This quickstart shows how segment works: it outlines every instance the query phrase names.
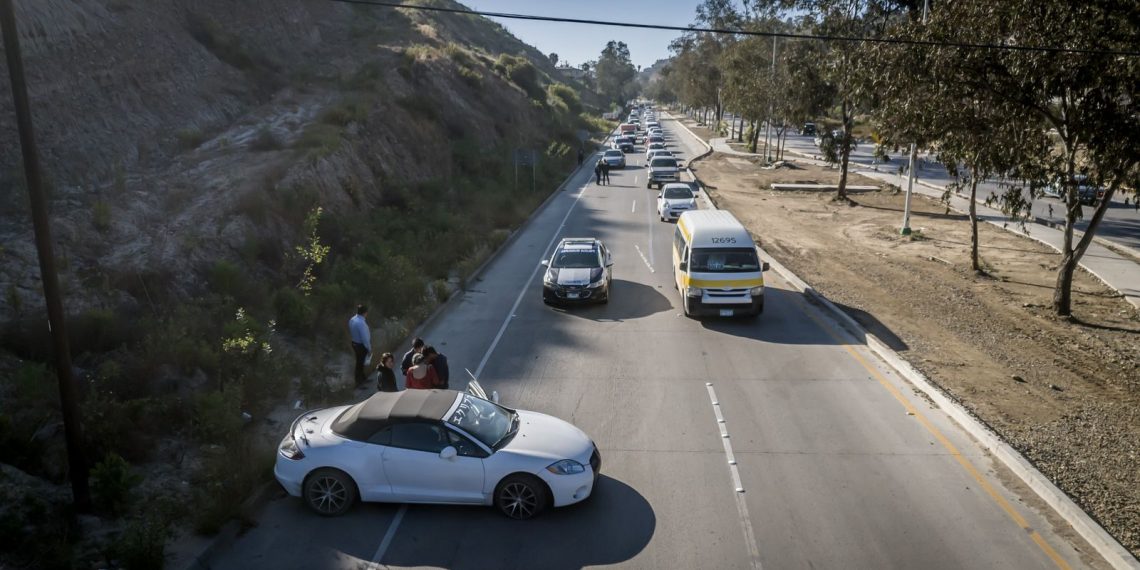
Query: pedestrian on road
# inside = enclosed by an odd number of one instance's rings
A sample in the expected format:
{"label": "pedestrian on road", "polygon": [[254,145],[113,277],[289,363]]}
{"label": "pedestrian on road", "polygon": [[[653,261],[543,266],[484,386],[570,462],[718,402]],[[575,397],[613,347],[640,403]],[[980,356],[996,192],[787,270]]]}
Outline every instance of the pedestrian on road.
{"label": "pedestrian on road", "polygon": [[377,367],[378,376],[377,379],[377,389],[381,392],[394,392],[398,391],[395,373],[393,369],[394,363],[394,356],[389,352],[384,352],[380,358],[380,363]]}
{"label": "pedestrian on road", "polygon": [[1135,211],[1140,212],[1140,197],[1139,197],[1134,201],[1133,205]]}
{"label": "pedestrian on road", "polygon": [[417,354],[421,353],[425,344],[422,338],[416,337],[413,342],[412,348],[403,355],[401,365],[401,374],[406,374],[408,370],[413,366],[413,357]]}
{"label": "pedestrian on road", "polygon": [[1048,214],[1050,218],[1052,218],[1054,214],[1053,211],[1053,206],[1054,205],[1050,204],[1048,206]]}
{"label": "pedestrian on road", "polygon": [[583,151],[580,147],[577,152],[577,163],[579,166],[583,163],[584,159],[584,155]]}
{"label": "pedestrian on road", "polygon": [[355,364],[355,380],[357,388],[366,382],[365,368],[367,359],[371,353],[370,330],[366,322],[368,307],[362,304],[357,306],[356,315],[351,318],[348,323]]}
{"label": "pedestrian on road", "polygon": [[601,185],[602,181],[601,174],[602,174],[602,170],[601,166],[602,162],[599,158],[599,161],[595,165],[594,171],[595,175],[596,183],[597,185]]}
{"label": "pedestrian on road", "polygon": [[610,166],[607,161],[602,160],[602,174],[603,184],[610,185],[610,179],[609,174],[610,170]]}
{"label": "pedestrian on road", "polygon": [[408,370],[405,377],[407,389],[431,389],[437,387],[439,380],[434,368],[426,362],[424,355],[418,353],[413,356],[413,365]]}
{"label": "pedestrian on road", "polygon": [[439,387],[445,389],[449,389],[449,370],[447,357],[439,352],[432,346],[428,346],[423,349],[423,353],[428,363],[434,368],[439,379]]}

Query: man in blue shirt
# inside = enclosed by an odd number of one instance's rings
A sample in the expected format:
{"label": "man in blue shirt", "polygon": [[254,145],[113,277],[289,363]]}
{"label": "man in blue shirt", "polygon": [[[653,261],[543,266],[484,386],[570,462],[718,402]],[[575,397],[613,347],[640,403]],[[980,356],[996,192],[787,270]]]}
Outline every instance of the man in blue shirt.
{"label": "man in blue shirt", "polygon": [[365,305],[358,305],[355,316],[350,319],[348,324],[355,361],[355,380],[358,387],[366,382],[365,362],[371,350],[370,330],[365,319],[368,309]]}

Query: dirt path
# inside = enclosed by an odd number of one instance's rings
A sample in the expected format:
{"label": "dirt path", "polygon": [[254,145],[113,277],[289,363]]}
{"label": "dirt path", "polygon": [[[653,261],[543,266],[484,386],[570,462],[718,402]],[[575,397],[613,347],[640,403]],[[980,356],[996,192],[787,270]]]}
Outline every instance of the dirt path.
{"label": "dirt path", "polygon": [[[1010,442],[1136,555],[1140,549],[1140,315],[1116,293],[1082,270],[1074,283],[1074,322],[1054,318],[1049,309],[1059,255],[1045,246],[986,224],[980,224],[981,256],[988,275],[977,276],[969,268],[969,220],[930,199],[916,195],[912,202],[914,236],[899,237],[904,195],[885,191],[851,193],[853,205],[832,202],[833,192],[777,192],[769,189],[772,182],[837,182],[838,171],[802,164],[798,168],[763,170],[746,158],[715,154],[693,165],[718,204],[738,216],[778,260],[865,325]],[[876,184],[854,174],[849,184]]]}

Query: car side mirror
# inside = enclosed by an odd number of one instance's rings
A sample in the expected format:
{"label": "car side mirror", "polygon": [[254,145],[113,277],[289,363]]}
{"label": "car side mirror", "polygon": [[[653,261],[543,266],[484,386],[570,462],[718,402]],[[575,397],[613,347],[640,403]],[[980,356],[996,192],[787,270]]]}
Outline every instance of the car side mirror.
{"label": "car side mirror", "polygon": [[660,199],[664,196],[663,195],[662,193],[658,193],[657,198]]}
{"label": "car side mirror", "polygon": [[613,260],[612,255],[607,255],[606,262],[606,267],[610,267],[614,264]]}
{"label": "car side mirror", "polygon": [[688,269],[688,263],[682,260],[679,264],[679,270],[683,271],[687,271]]}
{"label": "car side mirror", "polygon": [[545,267],[549,267],[550,261],[546,259],[544,259],[540,261],[541,265]]}
{"label": "car side mirror", "polygon": [[439,458],[446,460],[450,460],[454,459],[457,455],[457,451],[455,447],[449,445],[441,450],[439,454]]}
{"label": "car side mirror", "polygon": [[498,404],[500,400],[500,397],[498,392],[496,391],[492,391],[491,397],[491,401],[494,403]]}
{"label": "car side mirror", "polygon": [[761,271],[765,272],[769,271],[770,267],[769,263],[767,262],[762,262],[761,267]]}

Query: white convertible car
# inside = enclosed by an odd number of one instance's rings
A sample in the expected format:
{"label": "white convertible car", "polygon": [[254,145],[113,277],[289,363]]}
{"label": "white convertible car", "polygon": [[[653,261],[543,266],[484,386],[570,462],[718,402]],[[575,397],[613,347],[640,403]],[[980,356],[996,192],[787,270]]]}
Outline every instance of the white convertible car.
{"label": "white convertible car", "polygon": [[592,440],[574,425],[542,413],[510,409],[474,395],[450,390],[408,390],[392,393],[380,392],[357,404],[307,412],[296,419],[279,446],[274,476],[291,496],[300,497],[319,515],[334,516],[345,513],[356,501],[493,505],[509,518],[529,519],[551,506],[558,507],[580,502],[591,495],[600,467],[600,456]]}

